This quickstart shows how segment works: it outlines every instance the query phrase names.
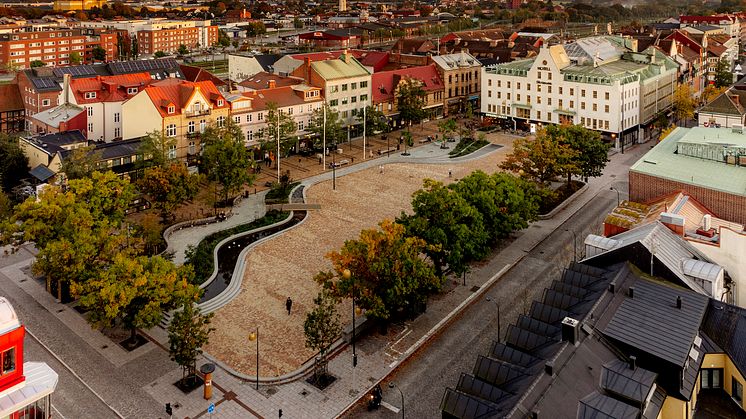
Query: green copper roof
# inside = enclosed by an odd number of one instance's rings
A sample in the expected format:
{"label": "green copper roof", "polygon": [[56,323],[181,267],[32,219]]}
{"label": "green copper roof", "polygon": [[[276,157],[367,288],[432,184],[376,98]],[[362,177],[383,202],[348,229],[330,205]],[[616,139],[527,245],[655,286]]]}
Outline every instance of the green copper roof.
{"label": "green copper roof", "polygon": [[697,127],[693,128],[678,128],[646,154],[630,168],[630,172],[635,172],[738,195],[746,197],[746,167],[727,163],[728,156],[737,161],[739,155],[746,156],[746,134],[736,132],[728,128],[714,128]]}
{"label": "green copper roof", "polygon": [[349,56],[347,62],[345,54],[342,54],[338,59],[334,59],[321,61],[316,61],[311,63],[312,69],[320,76],[326,80],[332,80],[370,75],[370,73],[358,60],[351,56]]}

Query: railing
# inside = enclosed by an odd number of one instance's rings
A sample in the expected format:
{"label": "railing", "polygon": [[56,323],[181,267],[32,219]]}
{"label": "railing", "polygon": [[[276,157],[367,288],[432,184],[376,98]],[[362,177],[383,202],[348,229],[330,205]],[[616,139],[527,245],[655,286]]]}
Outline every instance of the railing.
{"label": "railing", "polygon": [[186,110],[183,114],[187,117],[194,117],[207,115],[211,114],[211,109],[207,108],[208,109],[192,110]]}

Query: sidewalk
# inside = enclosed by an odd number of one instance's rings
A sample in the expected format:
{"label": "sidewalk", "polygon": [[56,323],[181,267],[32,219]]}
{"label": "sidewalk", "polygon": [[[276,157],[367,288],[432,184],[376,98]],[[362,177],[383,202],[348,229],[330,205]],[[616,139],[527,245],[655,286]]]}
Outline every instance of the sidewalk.
{"label": "sidewalk", "polygon": [[[219,367],[214,375],[215,393],[211,401],[205,401],[197,391],[185,397],[172,384],[181,374],[179,369],[144,386],[151,396],[162,403],[178,403],[179,407],[175,412],[177,417],[207,417],[206,409],[212,401],[215,405],[214,418],[277,417],[280,408],[286,418],[330,418],[340,414],[414,352],[450,317],[456,314],[459,307],[480,296],[488,287],[488,281],[497,281],[507,268],[519,262],[525,254],[599,193],[615,193],[607,190],[612,186],[621,189],[626,180],[627,168],[650,148],[647,143],[613,156],[603,176],[590,180],[586,191],[552,219],[538,221],[518,234],[517,238],[482,266],[474,268],[467,278],[469,287],[455,286],[447,293],[439,295],[428,306],[427,312],[386,336],[372,335],[358,342],[357,349],[359,362],[356,368],[352,367],[352,350],[349,346],[329,362],[329,370],[338,379],[325,390],[321,391],[301,380],[280,386],[261,386],[256,391],[253,383],[241,380]],[[166,341],[165,331],[157,329],[151,331],[154,338],[162,343]],[[260,347],[260,367],[263,354]],[[246,346],[256,344],[247,340]]]}

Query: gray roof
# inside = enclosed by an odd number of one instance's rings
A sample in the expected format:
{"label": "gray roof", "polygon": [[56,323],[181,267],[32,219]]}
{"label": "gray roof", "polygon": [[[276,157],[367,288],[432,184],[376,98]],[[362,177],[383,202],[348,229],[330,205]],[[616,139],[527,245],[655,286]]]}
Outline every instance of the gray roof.
{"label": "gray roof", "polygon": [[643,368],[636,367],[633,369],[630,363],[619,359],[615,359],[603,365],[601,377],[601,387],[607,391],[631,400],[641,403],[645,401],[656,379],[658,374]]}
{"label": "gray roof", "polygon": [[[634,285],[634,296],[624,300],[609,323],[603,331],[603,335],[681,367],[685,365],[696,336],[708,305],[708,297],[681,288],[654,283],[648,280],[640,279]],[[677,296],[683,300],[681,309],[676,308]]]}
{"label": "gray roof", "polygon": [[638,419],[639,409],[620,401],[604,395],[595,392],[582,399],[578,405],[577,418],[582,419]]}
{"label": "gray roof", "polygon": [[706,336],[703,341],[709,344],[710,352],[726,353],[742,375],[746,376],[746,309],[727,304],[722,302],[711,300],[703,323],[702,330]]}
{"label": "gray roof", "polygon": [[462,50],[460,53],[449,54],[433,56],[431,58],[435,64],[436,64],[442,69],[446,71],[462,68],[475,67],[481,67],[481,63],[474,57],[468,53]]}

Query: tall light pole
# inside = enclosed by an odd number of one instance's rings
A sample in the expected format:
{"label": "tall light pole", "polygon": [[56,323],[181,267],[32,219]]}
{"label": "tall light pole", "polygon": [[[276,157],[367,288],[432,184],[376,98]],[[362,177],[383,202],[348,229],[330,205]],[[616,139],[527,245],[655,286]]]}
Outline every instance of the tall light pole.
{"label": "tall light pole", "polygon": [[326,100],[324,100],[323,107],[323,135],[322,133],[323,139],[323,153],[322,151],[323,159],[323,170],[326,170],[326,151],[327,153],[326,144],[326,115],[327,107]]}
{"label": "tall light pole", "polygon": [[366,128],[367,110],[366,112],[367,107],[367,103],[368,102],[364,103],[363,112],[363,160],[367,159],[366,158]]}
{"label": "tall light pole", "polygon": [[249,341],[256,341],[256,390],[259,390],[259,347],[258,332],[259,328],[257,327],[255,332],[251,332],[248,337]]}
{"label": "tall light pole", "polygon": [[610,190],[615,191],[616,191],[617,195],[617,208],[620,204],[620,191],[612,186],[611,188],[610,186]]}
{"label": "tall light pole", "polygon": [[492,302],[496,305],[497,311],[497,318],[498,338],[498,342],[501,342],[501,323],[500,306],[496,299],[493,298],[489,296],[485,298],[487,302]]}
{"label": "tall light pole", "polygon": [[352,279],[352,326],[353,324],[351,343],[352,343],[353,359],[352,358],[353,367],[357,367],[357,358],[355,342],[356,342],[356,314],[359,314],[359,308],[356,307],[355,302],[355,281],[351,274],[350,269],[344,269],[342,276],[346,280]]}
{"label": "tall light pole", "polygon": [[278,105],[277,114],[276,112],[277,120],[277,130],[276,134],[277,140],[277,179],[278,185],[280,182],[280,128],[280,119],[281,111]]}
{"label": "tall light pole", "polygon": [[401,397],[401,410],[402,416],[401,414],[402,419],[404,419],[404,397],[403,393],[399,387],[393,382],[390,382],[388,386],[389,386],[390,389],[396,388],[399,392]]}

